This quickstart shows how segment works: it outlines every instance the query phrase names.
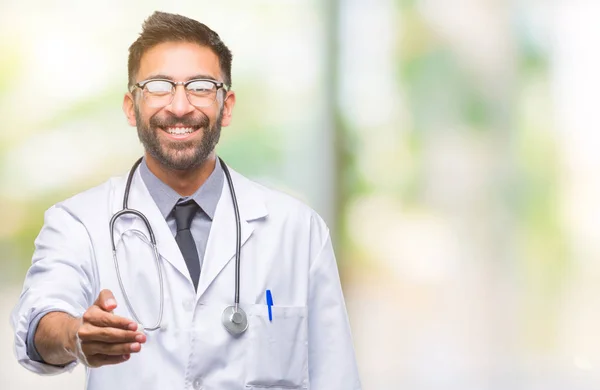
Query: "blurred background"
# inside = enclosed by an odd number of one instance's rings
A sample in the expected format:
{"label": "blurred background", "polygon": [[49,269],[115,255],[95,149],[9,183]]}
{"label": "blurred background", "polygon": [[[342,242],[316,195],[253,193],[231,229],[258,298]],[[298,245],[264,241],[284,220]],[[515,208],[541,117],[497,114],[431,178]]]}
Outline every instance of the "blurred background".
{"label": "blurred background", "polygon": [[600,385],[600,126],[598,91],[600,87],[600,2],[593,0],[345,0],[105,1],[101,2],[22,0],[0,0],[0,243],[0,376],[2,389],[83,389],[83,369],[55,377],[38,377],[19,366],[13,355],[9,313],[17,301],[45,210],[53,204],[127,170],[142,151],[134,128],[128,127],[120,107],[127,82],[127,49],[141,30],[141,22],[155,10],[174,12],[199,20],[217,31],[233,52],[233,89],[238,93],[233,125],[225,129],[218,151],[233,168],[258,181],[303,199],[323,216],[333,232],[363,385],[366,390],[409,389],[597,389]]}

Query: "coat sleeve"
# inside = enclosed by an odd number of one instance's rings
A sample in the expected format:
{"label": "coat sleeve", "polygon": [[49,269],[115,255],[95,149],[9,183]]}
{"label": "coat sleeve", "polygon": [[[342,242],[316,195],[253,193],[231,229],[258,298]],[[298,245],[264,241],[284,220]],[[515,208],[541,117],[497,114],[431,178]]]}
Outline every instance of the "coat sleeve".
{"label": "coat sleeve", "polygon": [[45,375],[58,374],[67,371],[72,371],[77,362],[64,366],[54,366],[32,360],[27,353],[27,335],[32,321],[41,313],[52,311],[65,312],[75,317],[81,316],[93,302],[94,268],[92,247],[86,228],[66,209],[58,204],[46,211],[43,226],[36,240],[32,263],[26,275],[23,289],[18,302],[12,312],[11,323],[14,330],[14,343],[17,360],[26,368],[38,374]]}
{"label": "coat sleeve", "polygon": [[308,319],[309,361],[309,375],[312,390],[360,390],[361,386],[358,373],[351,333],[335,257],[328,231],[324,244],[311,266],[309,278],[309,312]]}

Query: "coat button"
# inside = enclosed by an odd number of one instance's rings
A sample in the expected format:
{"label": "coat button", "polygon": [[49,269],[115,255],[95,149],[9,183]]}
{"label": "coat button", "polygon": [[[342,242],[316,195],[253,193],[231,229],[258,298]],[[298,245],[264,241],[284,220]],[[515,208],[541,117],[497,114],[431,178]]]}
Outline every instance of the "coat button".
{"label": "coat button", "polygon": [[194,390],[201,390],[202,388],[202,382],[200,378],[196,378],[193,382],[193,386]]}
{"label": "coat button", "polygon": [[182,305],[185,311],[189,312],[193,311],[195,301],[192,299],[185,299],[182,303]]}

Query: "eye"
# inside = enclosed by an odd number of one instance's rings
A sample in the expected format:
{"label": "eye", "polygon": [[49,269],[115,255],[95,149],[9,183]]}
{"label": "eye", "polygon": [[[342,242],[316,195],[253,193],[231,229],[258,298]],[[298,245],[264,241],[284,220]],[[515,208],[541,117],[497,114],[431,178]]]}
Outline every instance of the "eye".
{"label": "eye", "polygon": [[158,95],[167,94],[171,94],[173,88],[172,84],[167,81],[161,80],[152,80],[145,84],[144,88],[148,93]]}
{"label": "eye", "polygon": [[217,90],[215,84],[211,82],[202,80],[196,80],[198,81],[193,81],[187,85],[187,89],[190,93],[198,95],[210,94]]}

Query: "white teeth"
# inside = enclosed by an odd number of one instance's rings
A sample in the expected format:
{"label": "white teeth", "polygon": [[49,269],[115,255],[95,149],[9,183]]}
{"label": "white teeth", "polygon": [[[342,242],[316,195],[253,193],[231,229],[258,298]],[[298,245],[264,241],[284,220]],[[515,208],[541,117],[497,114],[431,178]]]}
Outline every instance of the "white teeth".
{"label": "white teeth", "polygon": [[180,135],[192,133],[195,130],[192,128],[187,128],[175,127],[173,128],[167,128],[168,133],[176,135]]}

